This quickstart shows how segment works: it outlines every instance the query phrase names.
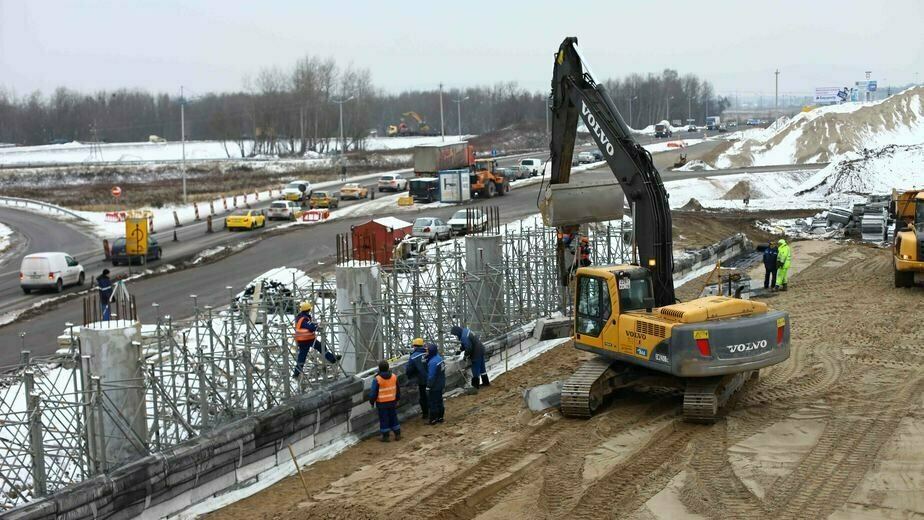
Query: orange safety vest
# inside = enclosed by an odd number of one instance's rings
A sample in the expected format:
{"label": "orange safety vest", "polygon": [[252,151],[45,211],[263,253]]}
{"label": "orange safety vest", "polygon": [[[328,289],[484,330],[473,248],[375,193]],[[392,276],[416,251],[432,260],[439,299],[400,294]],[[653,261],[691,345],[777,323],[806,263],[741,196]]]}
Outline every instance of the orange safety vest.
{"label": "orange safety vest", "polygon": [[376,398],[376,402],[383,403],[392,402],[396,400],[397,394],[397,378],[395,374],[392,374],[390,379],[385,379],[379,375],[376,376],[376,380],[378,384],[378,393]]}
{"label": "orange safety vest", "polygon": [[306,341],[311,341],[316,339],[316,333],[303,327],[304,322],[308,319],[306,317],[302,317],[296,322],[294,336],[294,340],[303,342]]}

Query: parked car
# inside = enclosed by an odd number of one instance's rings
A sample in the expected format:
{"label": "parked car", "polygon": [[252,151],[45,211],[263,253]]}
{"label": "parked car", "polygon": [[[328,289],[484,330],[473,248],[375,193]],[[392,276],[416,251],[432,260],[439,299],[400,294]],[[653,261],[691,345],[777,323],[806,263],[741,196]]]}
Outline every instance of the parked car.
{"label": "parked car", "polygon": [[540,159],[530,158],[525,158],[520,161],[520,166],[528,170],[530,176],[536,176],[542,173],[543,169],[543,163]]}
{"label": "parked car", "polygon": [[416,219],[413,225],[411,235],[415,237],[428,239],[430,242],[450,238],[452,233],[449,225],[443,219],[427,217],[421,217]]}
{"label": "parked car", "polygon": [[461,235],[470,232],[485,231],[487,224],[487,216],[481,210],[477,209],[464,210],[458,210],[448,222],[453,234]]}
{"label": "parked car", "polygon": [[351,199],[365,199],[369,197],[369,189],[358,183],[346,183],[340,190],[340,197],[342,200]]}
{"label": "parked car", "polygon": [[25,294],[29,294],[31,290],[50,289],[61,292],[66,285],[83,285],[85,278],[84,267],[73,257],[63,252],[45,252],[29,254],[22,259],[19,275],[21,289]]}
{"label": "parked car", "polygon": [[295,220],[301,216],[302,211],[300,206],[298,203],[291,201],[274,201],[266,211],[266,218],[270,220]]}
{"label": "parked car", "polygon": [[593,153],[589,152],[581,152],[577,155],[578,163],[583,164],[595,162],[595,158]]}
{"label": "parked car", "polygon": [[[129,264],[138,264],[142,263],[142,255],[128,255],[126,248],[126,239],[123,237],[115,240],[110,250],[110,257],[112,265]],[[145,262],[159,260],[162,256],[162,249],[156,238],[149,235],[148,240],[147,254],[143,257]]]}
{"label": "parked car", "polygon": [[283,199],[302,203],[306,202],[310,196],[312,189],[310,181],[304,180],[296,180],[288,183],[286,187],[283,190]]}
{"label": "parked car", "polygon": [[226,219],[226,226],[230,232],[236,229],[243,229],[252,230],[259,227],[265,227],[266,223],[266,219],[262,210],[236,209]]}
{"label": "parked car", "polygon": [[338,193],[327,191],[314,191],[309,200],[309,208],[326,208],[333,209],[339,207],[340,198]]}
{"label": "parked car", "polygon": [[406,190],[408,185],[408,180],[396,174],[386,174],[379,177],[377,184],[378,192],[390,191],[397,192],[401,192]]}

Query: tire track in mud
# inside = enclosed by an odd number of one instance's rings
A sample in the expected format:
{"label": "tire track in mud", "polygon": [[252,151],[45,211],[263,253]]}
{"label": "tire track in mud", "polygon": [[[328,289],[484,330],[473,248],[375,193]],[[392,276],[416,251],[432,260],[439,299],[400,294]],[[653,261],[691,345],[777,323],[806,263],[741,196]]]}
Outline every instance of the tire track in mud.
{"label": "tire track in mud", "polygon": [[[579,473],[575,483],[580,486],[580,472],[583,467],[584,456],[600,444],[601,438],[586,434],[588,425],[606,423],[615,427],[613,434],[663,419],[666,415],[674,413],[679,406],[665,397],[650,406],[636,406],[621,408],[617,402],[612,409],[589,420],[560,419],[553,423],[540,426],[521,436],[499,451],[486,454],[475,465],[443,485],[408,511],[426,518],[451,519],[470,519],[490,509],[518,490],[534,482],[548,472],[543,469],[550,463],[560,464],[564,461]],[[637,397],[637,404],[642,405],[644,397]]]}
{"label": "tire track in mud", "polygon": [[689,443],[696,435],[709,431],[710,426],[683,422],[676,420],[664,427],[667,431],[660,435],[654,435],[650,441],[587,488],[569,513],[560,517],[572,519],[597,519],[627,514],[639,508],[652,495],[662,488],[680,470],[668,466],[671,461],[683,456]]}
{"label": "tire track in mud", "polygon": [[[564,437],[547,454],[549,459],[543,470],[543,482],[540,495],[540,510],[545,517],[552,519],[562,518],[572,508],[583,492],[585,458],[605,440],[623,432],[648,426],[676,413],[679,409],[679,403],[664,394],[660,399],[652,402],[650,406],[643,408],[640,413],[628,411],[621,413],[622,409],[617,409],[606,415],[598,426],[598,430],[607,426],[615,426],[607,431],[604,435],[581,435],[573,437]],[[627,406],[624,402],[614,406]],[[639,396],[639,401],[646,398]]]}
{"label": "tire track in mud", "polygon": [[793,472],[781,483],[771,489],[765,500],[773,516],[782,519],[826,518],[845,503],[875,460],[876,455],[892,435],[903,417],[907,414],[910,408],[909,397],[920,390],[922,380],[919,376],[895,395],[895,406],[878,406],[874,403],[867,404],[865,415],[853,415],[851,419],[835,418],[829,422],[816,445]]}

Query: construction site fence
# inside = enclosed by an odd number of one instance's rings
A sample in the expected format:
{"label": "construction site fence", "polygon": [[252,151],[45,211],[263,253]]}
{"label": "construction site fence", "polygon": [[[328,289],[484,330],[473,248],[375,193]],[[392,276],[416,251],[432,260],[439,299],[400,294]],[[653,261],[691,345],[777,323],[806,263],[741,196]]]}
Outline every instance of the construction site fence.
{"label": "construction site fence", "polygon": [[[484,327],[473,330],[486,342],[503,338],[510,331],[541,318],[567,312],[571,294],[558,283],[555,231],[534,220],[481,233],[501,249],[493,261],[472,269],[466,265],[466,238],[433,244],[423,256],[398,261],[388,270],[376,268],[379,286],[375,297],[338,302],[338,280],[331,278],[312,279],[294,272],[291,281],[257,281],[237,295],[228,287],[228,304],[219,308],[199,304],[197,296],[190,296],[194,315],[179,321],[151,301],[154,316],[139,316],[141,332],[134,343],[142,360],[138,380],[114,381],[94,372],[81,346],[79,326],[71,326],[59,340],[60,349],[55,356],[35,358],[24,343],[19,364],[0,368],[0,501],[0,512],[114,469],[129,460],[107,460],[105,446],[118,437],[141,453],[159,453],[237,420],[273,409],[301,395],[329,387],[347,376],[341,363],[329,363],[323,352],[346,356],[352,348],[357,367],[374,367],[379,356],[395,360],[409,352],[412,338],[421,337],[437,342],[445,352],[459,348],[449,329],[456,325],[470,325],[474,315]],[[629,224],[617,222],[595,226],[587,231],[597,263],[620,263],[629,260]],[[298,349],[293,339],[294,315],[305,300],[313,303],[313,316],[321,325],[318,335],[321,347],[310,350],[300,375],[295,370]],[[128,389],[143,392],[144,399],[136,409],[119,409],[113,396]],[[141,437],[131,426],[140,413],[144,418],[147,433]],[[375,330],[355,330],[359,318],[375,323]],[[105,431],[104,421],[117,426],[117,431]]]}

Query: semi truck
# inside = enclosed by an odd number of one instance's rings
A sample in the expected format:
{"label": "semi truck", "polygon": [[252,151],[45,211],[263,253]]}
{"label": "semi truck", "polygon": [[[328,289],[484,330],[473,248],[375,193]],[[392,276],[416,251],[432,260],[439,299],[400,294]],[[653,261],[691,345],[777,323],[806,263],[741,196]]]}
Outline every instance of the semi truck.
{"label": "semi truck", "polygon": [[414,148],[414,169],[416,177],[436,177],[438,171],[453,170],[473,167],[475,161],[474,156],[474,147],[466,142],[429,145],[419,145]]}

